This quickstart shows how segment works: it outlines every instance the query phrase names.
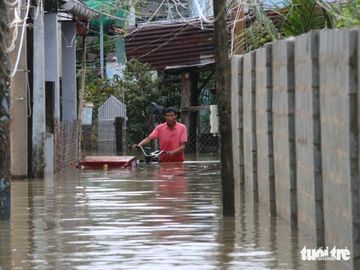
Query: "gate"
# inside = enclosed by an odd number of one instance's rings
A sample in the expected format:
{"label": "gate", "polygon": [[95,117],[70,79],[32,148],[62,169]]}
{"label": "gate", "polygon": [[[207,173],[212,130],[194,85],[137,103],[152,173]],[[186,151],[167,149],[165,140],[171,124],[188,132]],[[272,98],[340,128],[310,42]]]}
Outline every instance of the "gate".
{"label": "gate", "polygon": [[110,96],[99,109],[98,116],[98,152],[101,154],[120,154],[126,152],[126,106],[119,100],[113,96]]}

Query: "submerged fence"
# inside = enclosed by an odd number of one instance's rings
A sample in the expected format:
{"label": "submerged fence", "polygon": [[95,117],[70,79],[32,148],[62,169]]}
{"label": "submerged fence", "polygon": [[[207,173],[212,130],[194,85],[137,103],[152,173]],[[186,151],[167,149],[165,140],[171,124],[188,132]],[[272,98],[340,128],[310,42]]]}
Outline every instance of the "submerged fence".
{"label": "submerged fence", "polygon": [[360,269],[359,145],[360,63],[360,29],[347,30],[326,30],[307,34],[291,40],[279,41],[242,56],[233,56],[232,61],[232,114],[235,187],[239,194],[244,190],[253,194],[254,199],[269,205],[269,214],[281,216],[290,222],[291,226],[305,232],[314,242],[305,243],[308,248],[325,247],[349,248],[351,252],[351,260],[345,262],[349,268]]}
{"label": "submerged fence", "polygon": [[55,120],[54,127],[54,171],[57,172],[65,168],[67,168],[73,163],[79,161],[79,137],[80,121],[76,120],[72,121],[63,121]]}

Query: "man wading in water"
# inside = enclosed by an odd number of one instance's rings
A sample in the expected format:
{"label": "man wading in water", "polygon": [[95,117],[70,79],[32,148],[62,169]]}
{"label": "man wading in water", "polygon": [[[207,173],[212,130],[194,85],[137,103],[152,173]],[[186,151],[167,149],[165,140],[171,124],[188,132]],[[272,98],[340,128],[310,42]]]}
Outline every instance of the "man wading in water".
{"label": "man wading in water", "polygon": [[165,123],[159,124],[155,128],[148,137],[144,139],[138,144],[131,145],[133,150],[138,146],[143,146],[147,144],[151,141],[155,139],[159,139],[160,151],[165,151],[160,157],[160,162],[180,162],[184,161],[184,152],[187,140],[187,130],[186,126],[176,121],[177,117],[177,112],[173,107],[169,107],[164,109],[165,119]]}

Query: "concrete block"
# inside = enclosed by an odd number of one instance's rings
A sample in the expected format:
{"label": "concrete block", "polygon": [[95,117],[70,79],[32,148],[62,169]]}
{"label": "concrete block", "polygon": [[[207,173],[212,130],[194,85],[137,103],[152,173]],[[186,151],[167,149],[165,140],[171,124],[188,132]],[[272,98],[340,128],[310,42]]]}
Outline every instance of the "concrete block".
{"label": "concrete block", "polygon": [[244,165],[245,183],[245,187],[249,192],[254,193],[255,199],[257,198],[258,186],[257,188],[256,159],[256,137],[255,130],[256,126],[255,121],[255,53],[251,52],[244,56],[243,65],[243,116],[244,152]]}
{"label": "concrete block", "polygon": [[358,32],[347,29],[343,30],[322,31],[320,35],[319,44],[320,87],[321,143],[323,176],[325,240],[326,245],[331,246],[335,245],[339,248],[349,247],[352,257],[349,267],[359,268],[359,196],[359,179],[358,126],[357,104],[356,97],[358,89],[357,66],[356,61],[358,53]]}
{"label": "concrete block", "polygon": [[273,149],[272,111],[272,71],[271,67],[272,61],[272,45],[270,44],[265,47],[256,51],[256,109],[256,126],[257,158],[257,174],[259,193],[259,200],[267,205],[270,214],[274,216],[276,213],[275,197],[274,174]]}
{"label": "concrete block", "polygon": [[321,149],[320,148],[320,122],[319,85],[318,42],[318,32],[312,32],[296,38],[295,43],[295,103],[296,157],[297,165],[296,169],[297,183],[298,228],[313,239],[313,243],[305,243],[309,246],[324,246],[324,227],[322,201]]}
{"label": "concrete block", "polygon": [[231,79],[232,77],[231,86],[231,110],[232,126],[233,154],[234,179],[235,199],[235,204],[237,207],[240,203],[239,198],[241,190],[243,186],[244,179],[243,154],[242,117],[243,117],[242,108],[242,83],[243,79],[242,74],[242,68],[243,58],[240,56],[233,56],[231,60]]}
{"label": "concrete block", "polygon": [[289,221],[291,225],[296,227],[297,208],[296,191],[296,175],[295,138],[294,107],[295,100],[294,95],[294,42],[290,40],[283,40],[273,44],[273,59],[272,63],[273,75],[273,102],[272,106],[273,114],[274,159],[275,186],[276,198],[276,206],[277,214]]}

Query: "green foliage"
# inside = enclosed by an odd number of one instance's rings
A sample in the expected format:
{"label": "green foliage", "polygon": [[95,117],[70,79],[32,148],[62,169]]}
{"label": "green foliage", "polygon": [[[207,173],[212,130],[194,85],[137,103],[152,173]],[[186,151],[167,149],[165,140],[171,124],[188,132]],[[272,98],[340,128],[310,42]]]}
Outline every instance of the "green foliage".
{"label": "green foliage", "polygon": [[132,60],[127,63],[124,75],[123,88],[125,91],[125,103],[127,107],[127,115],[128,119],[127,130],[128,143],[130,144],[137,143],[144,138],[148,136],[159,120],[153,117],[154,108],[150,103],[153,102],[165,107],[170,106],[178,106],[180,99],[180,88],[173,85],[169,86],[164,82],[168,79],[168,75],[164,74],[160,74],[158,79],[154,79],[149,66],[136,60]]}
{"label": "green foliage", "polygon": [[154,123],[151,122],[151,118],[152,110],[151,101],[157,102],[161,96],[158,90],[159,81],[153,79],[148,65],[135,60],[128,62],[124,75],[123,88],[125,91],[125,103],[127,107],[127,118],[128,116],[127,133],[128,141],[130,140],[135,144],[148,135],[154,126]]}
{"label": "green foliage", "polygon": [[104,79],[96,78],[87,83],[85,89],[84,98],[85,102],[89,102],[93,103],[94,107],[94,111],[93,118],[94,121],[97,121],[97,116],[98,108],[112,95],[113,95],[118,98],[119,98],[118,94],[116,90],[118,87],[118,83],[112,85],[110,81],[106,79]]}

